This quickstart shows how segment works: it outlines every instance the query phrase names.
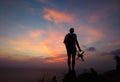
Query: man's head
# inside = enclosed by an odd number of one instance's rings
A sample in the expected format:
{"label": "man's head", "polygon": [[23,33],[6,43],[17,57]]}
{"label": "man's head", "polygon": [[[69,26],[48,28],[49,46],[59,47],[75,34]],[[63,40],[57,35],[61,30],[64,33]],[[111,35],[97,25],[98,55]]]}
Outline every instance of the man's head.
{"label": "man's head", "polygon": [[74,33],[74,28],[70,28],[69,32],[70,30],[70,33]]}

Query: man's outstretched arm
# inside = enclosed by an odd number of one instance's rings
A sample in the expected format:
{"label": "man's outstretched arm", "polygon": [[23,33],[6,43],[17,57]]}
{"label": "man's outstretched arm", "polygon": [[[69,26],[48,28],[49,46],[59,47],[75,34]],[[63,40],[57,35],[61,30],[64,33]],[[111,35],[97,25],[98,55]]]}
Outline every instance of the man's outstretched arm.
{"label": "man's outstretched arm", "polygon": [[80,52],[81,50],[79,43],[77,39],[77,34],[76,37],[76,44],[79,50]]}
{"label": "man's outstretched arm", "polygon": [[80,52],[81,50],[81,49],[77,40],[76,39],[76,44],[79,50]]}

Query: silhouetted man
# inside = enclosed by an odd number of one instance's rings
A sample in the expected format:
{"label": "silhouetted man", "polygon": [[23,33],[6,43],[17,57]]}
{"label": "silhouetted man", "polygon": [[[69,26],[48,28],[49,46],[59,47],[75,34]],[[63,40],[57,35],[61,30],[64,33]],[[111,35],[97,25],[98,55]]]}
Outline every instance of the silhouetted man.
{"label": "silhouetted man", "polygon": [[74,72],[75,62],[75,58],[77,50],[76,45],[78,48],[80,52],[81,50],[79,44],[77,40],[77,36],[74,32],[74,28],[70,28],[69,32],[70,30],[70,33],[69,33],[65,36],[64,41],[66,47],[68,59],[68,63],[69,71],[71,71],[71,56],[72,58],[72,69]]}

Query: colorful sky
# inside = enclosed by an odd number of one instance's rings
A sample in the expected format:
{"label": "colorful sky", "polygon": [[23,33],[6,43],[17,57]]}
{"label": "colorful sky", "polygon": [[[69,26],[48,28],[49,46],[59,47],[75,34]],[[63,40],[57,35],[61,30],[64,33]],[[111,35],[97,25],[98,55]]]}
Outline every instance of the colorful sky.
{"label": "colorful sky", "polygon": [[101,69],[110,69],[114,68],[114,63],[113,56],[116,55],[120,55],[120,1],[118,0],[0,0],[0,67],[7,67],[11,66],[12,67],[54,67],[52,68],[59,67],[66,67],[67,63],[66,62],[67,56],[65,47],[63,43],[64,36],[68,33],[71,27],[75,28],[75,33],[77,34],[78,40],[82,49],[85,51],[85,62],[78,61],[76,62],[77,68],[88,68],[92,67],[97,68],[101,67]]}

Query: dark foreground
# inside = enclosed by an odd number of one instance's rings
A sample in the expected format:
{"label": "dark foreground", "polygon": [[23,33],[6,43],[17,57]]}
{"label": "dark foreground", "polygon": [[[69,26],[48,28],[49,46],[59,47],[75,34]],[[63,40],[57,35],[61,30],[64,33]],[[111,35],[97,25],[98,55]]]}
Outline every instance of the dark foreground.
{"label": "dark foreground", "polygon": [[94,71],[83,73],[84,74],[80,74],[76,71],[73,71],[66,73],[62,71],[63,72],[58,71],[60,72],[53,70],[55,71],[51,71],[51,69],[49,72],[43,71],[42,72],[38,70],[34,71],[30,70],[26,71],[20,70],[19,72],[14,70],[12,71],[10,70],[9,72],[8,70],[4,72],[2,70],[0,73],[0,82],[52,82],[52,80],[53,76],[57,76],[56,77],[57,82],[120,82],[120,74],[118,73],[114,70],[108,71],[101,74],[99,74],[93,70]]}
{"label": "dark foreground", "polygon": [[76,72],[75,71],[67,73],[64,77],[63,82],[120,82],[120,74],[118,73],[114,70],[110,71],[109,71],[102,74],[92,73],[87,73],[81,74],[77,76],[76,77]]}

